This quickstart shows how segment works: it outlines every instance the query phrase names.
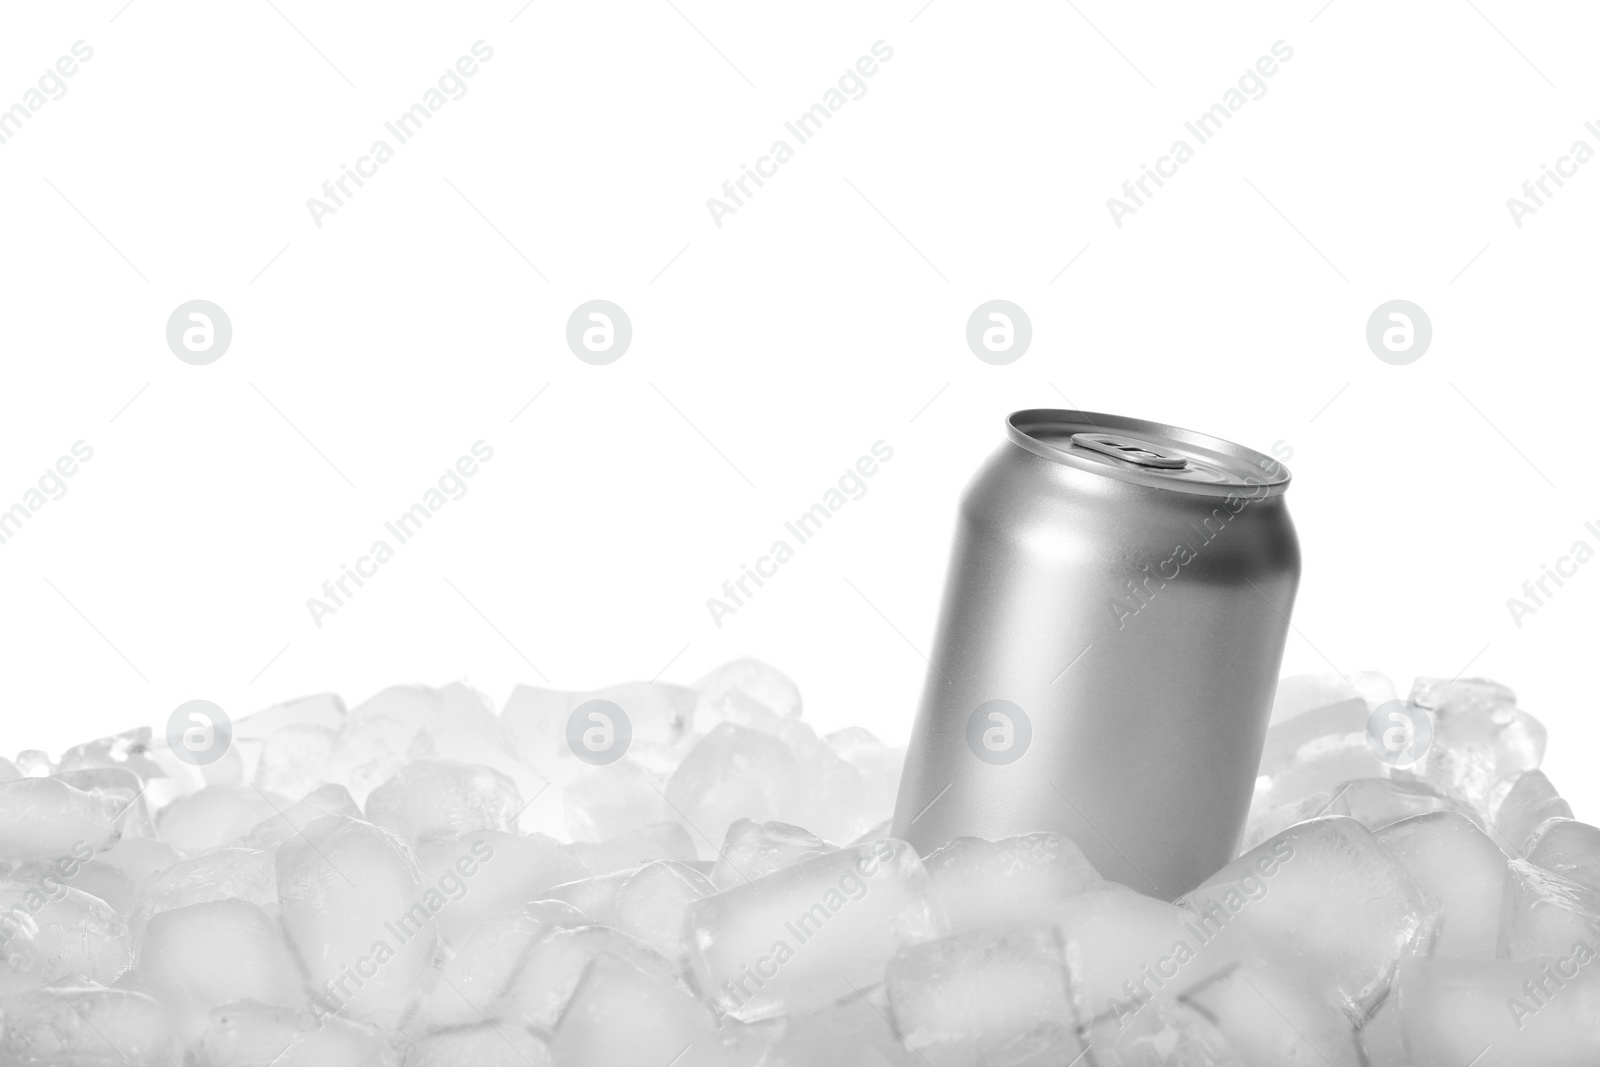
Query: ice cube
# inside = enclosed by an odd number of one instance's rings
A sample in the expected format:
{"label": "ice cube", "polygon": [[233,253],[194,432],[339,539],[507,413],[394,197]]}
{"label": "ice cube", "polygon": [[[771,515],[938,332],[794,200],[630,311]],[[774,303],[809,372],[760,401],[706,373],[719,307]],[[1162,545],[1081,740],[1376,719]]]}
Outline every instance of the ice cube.
{"label": "ice cube", "polygon": [[12,1067],[170,1067],[179,1051],[160,1003],[148,995],[134,991],[73,986],[33,990],[5,997],[0,1003],[5,1023],[0,1042],[0,1062]]}
{"label": "ice cube", "polygon": [[1103,888],[1066,898],[1056,908],[1056,924],[1061,933],[1077,1019],[1084,1022],[1098,1018],[1125,1019],[1144,1012],[1152,1003],[1175,996],[1180,987],[1172,985],[1181,978],[1197,978],[1194,962],[1216,932],[1187,910],[1110,882]]}
{"label": "ice cube", "polygon": [[232,843],[238,846],[256,848],[268,848],[300,833],[301,828],[322,815],[335,814],[358,818],[362,815],[345,787],[335,784],[326,784],[311,790],[298,801],[259,823],[247,833]]}
{"label": "ice cube", "polygon": [[1352,1022],[1339,1011],[1308,996],[1302,988],[1242,964],[1222,969],[1186,991],[1180,999],[1201,1011],[1249,1067],[1363,1067]]}
{"label": "ice cube", "polygon": [[692,903],[717,891],[710,880],[685,864],[669,861],[651,861],[631,874],[620,886],[612,904],[609,922],[617,928],[642,940],[671,961],[681,963],[688,951],[685,927],[686,908]]}
{"label": "ice cube", "polygon": [[862,817],[865,787],[860,774],[828,745],[805,723],[793,718],[780,724],[777,735],[790,749],[795,761],[796,781],[780,814],[785,821],[809,827],[822,836],[837,840],[850,840],[871,824]]}
{"label": "ice cube", "polygon": [[483,1023],[429,1034],[411,1043],[405,1054],[404,1067],[548,1067],[552,1062],[548,1046],[541,1038],[520,1027],[490,1023]]}
{"label": "ice cube", "polygon": [[75,855],[74,849],[88,848],[98,853],[112,846],[122,835],[117,819],[122,806],[116,798],[86,793],[57,778],[28,777],[0,784],[0,860],[19,862],[34,860],[52,861],[60,857]]}
{"label": "ice cube", "polygon": [[124,766],[59,771],[56,776],[79,790],[115,800],[119,824],[124,836],[149,838],[155,836],[153,824],[144,801],[145,783],[131,770]]}
{"label": "ice cube", "polygon": [[1390,777],[1390,766],[1378,759],[1368,747],[1367,725],[1370,709],[1365,699],[1355,698],[1312,710],[1269,727],[1267,732],[1251,808],[1264,811],[1304,799],[1318,793],[1331,793],[1339,784],[1359,777]]}
{"label": "ice cube", "polygon": [[152,729],[147,725],[71,747],[64,752],[57,768],[58,772],[89,769],[124,768],[143,780],[161,776],[163,771],[147,757],[152,744]]}
{"label": "ice cube", "polygon": [[[136,945],[151,917],[169,910],[221,899],[239,899],[255,904],[271,917],[278,916],[278,881],[275,850],[229,847],[197,857],[165,865],[143,883],[139,901],[128,921]],[[115,858],[120,849],[107,855]]]}
{"label": "ice cube", "polygon": [[1414,683],[1409,699],[1418,706],[1436,711],[1441,719],[1470,717],[1487,720],[1503,726],[1515,718],[1517,710],[1515,694],[1510,688],[1488,679],[1447,679],[1418,677]]}
{"label": "ice cube", "polygon": [[755,1067],[762,1050],[735,1026],[718,1030],[705,1006],[670,981],[642,971],[625,961],[602,953],[590,963],[556,1029],[551,1047],[557,1063],[581,1064],[585,1067],[642,1067],[646,1065],[675,1063],[697,1067]]}
{"label": "ice cube", "polygon": [[137,902],[138,888],[122,869],[100,860],[82,860],[75,856],[61,858],[52,862],[36,861],[16,866],[11,875],[14,879],[48,886],[67,885],[98,898],[110,905],[119,917],[126,918]]}
{"label": "ice cube", "polygon": [[715,843],[723,840],[731,823],[741,817],[763,822],[779,819],[795,789],[798,770],[793,753],[785,743],[770,735],[726,722],[719,725],[699,741],[673,775],[665,790],[671,814],[685,823],[707,859],[715,855]]}
{"label": "ice cube", "polygon": [[533,944],[557,929],[575,928],[589,922],[577,909],[558,901],[540,901],[488,919],[473,930],[444,963],[439,980],[432,988],[424,1013],[428,1025],[435,1027],[470,1024],[488,1018],[488,1012],[500,1002],[512,977],[520,970]]}
{"label": "ice cube", "polygon": [[799,719],[801,712],[801,696],[795,684],[775,668],[752,658],[743,658],[720,666],[699,680],[693,687],[698,693],[693,722],[698,730],[707,731],[724,721],[774,734],[783,719]]}
{"label": "ice cube", "polygon": [[489,1016],[547,1032],[562,1018],[588,967],[599,957],[626,960],[631,967],[672,984],[677,984],[675,967],[667,959],[636,938],[608,926],[592,925],[558,929],[532,942],[500,1001],[489,1010]]}
{"label": "ice cube", "polygon": [[633,873],[632,869],[615,871],[604,875],[583,878],[551,887],[541,894],[541,899],[564,902],[581,911],[591,922],[609,925],[617,895],[622,886]]}
{"label": "ice cube", "polygon": [[1571,820],[1573,816],[1572,808],[1559,794],[1546,775],[1540,770],[1528,770],[1516,776],[1509,790],[1494,812],[1494,825],[1502,845],[1519,857],[1526,853],[1537,832],[1546,821],[1557,818]]}
{"label": "ice cube", "polygon": [[1413,687],[1410,702],[1434,713],[1434,740],[1424,763],[1423,776],[1448,794],[1460,795],[1482,810],[1488,810],[1496,784],[1520,771],[1535,769],[1543,755],[1543,728],[1516,708],[1514,694],[1505,686],[1483,679],[1444,680],[1419,677]]}
{"label": "ice cube", "polygon": [[264,791],[297,801],[329,780],[333,756],[340,736],[331,728],[313,723],[289,725],[276,731],[262,743],[256,766],[254,784]]}
{"label": "ice cube", "polygon": [[566,828],[575,841],[592,843],[609,839],[665,820],[668,812],[663,800],[663,779],[624,756],[612,764],[588,768],[569,782],[563,793]]}
{"label": "ice cube", "polygon": [[157,840],[136,838],[125,838],[106,850],[95,853],[96,859],[121,870],[135,888],[141,891],[149,876],[179,861],[181,857],[173,847]]}
{"label": "ice cube", "polygon": [[1413,816],[1435,811],[1455,811],[1475,822],[1483,821],[1478,812],[1465,802],[1446,796],[1427,783],[1403,778],[1360,778],[1335,786],[1325,814],[1350,816],[1373,831]]}
{"label": "ice cube", "polygon": [[1502,958],[1524,959],[1538,956],[1567,954],[1578,941],[1595,942],[1600,936],[1600,892],[1560,877],[1523,860],[1511,859],[1508,866],[1502,929],[1498,955]]}
{"label": "ice cube", "polygon": [[453,945],[488,918],[516,910],[525,903],[545,897],[551,887],[584,875],[583,869],[556,841],[543,835],[524,835],[492,830],[476,830],[451,838],[431,838],[418,845],[417,854],[427,885],[437,887],[442,899],[432,907],[441,936]]}
{"label": "ice cube", "polygon": [[[1241,1057],[1200,1010],[1180,1002],[1158,1000],[1149,1003],[1131,1016],[1102,1018],[1084,1031],[1089,1050],[1082,1060],[1084,1067],[1265,1067]],[[1016,1061],[1031,1067],[1055,1067],[1073,1062],[1068,1053],[1053,1058]]]}
{"label": "ice cube", "polygon": [[810,857],[834,850],[838,847],[801,827],[774,821],[759,824],[741,817],[728,826],[726,838],[711,874],[712,882],[719,891],[759,878]]}
{"label": "ice cube", "polygon": [[951,930],[958,933],[1002,924],[1050,921],[1052,910],[1066,897],[1100,888],[1104,882],[1072,839],[1053,832],[1036,832],[993,842],[973,837],[960,837],[930,854],[923,862],[933,885],[934,896],[948,918]]}
{"label": "ice cube", "polygon": [[1406,1050],[1402,1014],[1398,1004],[1397,986],[1358,1032],[1358,1040],[1365,1067],[1411,1067],[1410,1057]]}
{"label": "ice cube", "polygon": [[1282,805],[1266,806],[1259,794],[1250,809],[1239,849],[1241,855],[1294,825],[1314,819],[1328,817],[1334,801],[1332,790],[1315,793]]}
{"label": "ice cube", "polygon": [[289,1007],[242,1001],[219,1006],[210,1012],[205,1032],[191,1048],[192,1067],[398,1067],[399,1059],[387,1041],[370,1027],[332,1015]]}
{"label": "ice cube", "polygon": [[166,911],[150,919],[138,953],[137,972],[141,988],[159,997],[173,1016],[176,1027],[186,1041],[196,1038],[206,1029],[211,1009],[230,1001],[248,999],[267,1004],[296,1005],[305,1004],[304,978],[278,927],[259,907],[241,900],[218,900]]}
{"label": "ice cube", "polygon": [[512,779],[487,767],[444,760],[423,760],[407,765],[369,794],[364,808],[369,822],[392,829],[413,847],[424,837],[461,834],[475,830],[506,831],[524,803]]}
{"label": "ice cube", "polygon": [[1404,868],[1363,825],[1352,819],[1338,816],[1297,825],[1233,861],[1180,902],[1197,914],[1196,922],[1215,932],[1218,950],[1270,972],[1302,975],[1322,1002],[1342,1010],[1353,1023],[1365,1018],[1386,993],[1398,958],[1430,947],[1438,924],[1438,904],[1426,897]]}
{"label": "ice cube", "polygon": [[691,939],[690,970],[696,986],[721,1013],[746,1022],[814,1008],[877,981],[889,959],[904,946],[947,935],[949,927],[931,894],[931,884],[913,848],[904,842],[890,840],[826,853],[751,882],[741,884],[689,905],[688,922]]}
{"label": "ice cube", "polygon": [[683,861],[695,860],[697,852],[686,830],[677,822],[657,822],[616,835],[600,843],[581,843],[570,846],[568,850],[591,874],[598,875],[636,867],[651,860],[661,859]]}
{"label": "ice cube", "polygon": [[1308,712],[1353,699],[1362,699],[1372,708],[1396,697],[1394,686],[1388,677],[1379,672],[1357,672],[1349,677],[1337,674],[1305,674],[1285,677],[1279,680],[1270,721],[1272,725]]}
{"label": "ice cube", "polygon": [[863,782],[863,796],[861,824],[870,826],[891,819],[897,799],[906,753],[906,746],[887,746],[864,728],[850,727],[828,734],[824,740],[857,771]]}
{"label": "ice cube", "polygon": [[279,845],[276,864],[279,907],[284,929],[307,970],[308,981],[322,1006],[385,1027],[395,1025],[420,995],[419,980],[431,964],[436,946],[436,927],[419,866],[404,842],[391,832],[345,816],[327,815],[312,821],[301,834]]}
{"label": "ice cube", "polygon": [[908,1049],[938,1048],[938,1054],[974,1055],[1034,1029],[1070,1019],[1072,1009],[1059,932],[1052,926],[1023,926],[979,930],[903,948],[887,965],[885,980],[893,1020]]}
{"label": "ice cube", "polygon": [[1442,811],[1416,816],[1392,824],[1377,832],[1378,841],[1404,866],[1418,886],[1442,904],[1441,923],[1434,949],[1437,955],[1468,958],[1494,958],[1498,947],[1507,868],[1505,853],[1475,824],[1459,812]]}
{"label": "ice cube", "polygon": [[183,852],[196,853],[212,850],[250,832],[258,823],[270,818],[289,805],[289,800],[246,787],[214,785],[181,798],[161,812],[157,826],[158,837]]}
{"label": "ice cube", "polygon": [[231,750],[239,755],[242,782],[256,782],[263,753],[270,738],[288,727],[315,726],[336,734],[346,718],[346,705],[337,694],[323,693],[290,700],[242,717],[233,722]]}
{"label": "ice cube", "polygon": [[1402,1027],[1411,1064],[1420,1067],[1437,1064],[1472,1064],[1476,1067],[1572,1067],[1600,1062],[1600,968],[1594,961],[1593,950],[1577,954],[1570,948],[1556,956],[1524,960],[1464,960],[1440,958],[1409,958],[1401,961],[1397,982]]}
{"label": "ice cube", "polygon": [[1569,880],[1600,890],[1600,828],[1570,819],[1558,819],[1542,824],[1530,844],[1527,858],[1537,865]]}
{"label": "ice cube", "polygon": [[37,981],[49,983],[86,979],[108,985],[125,972],[131,961],[131,945],[127,926],[108,903],[80,890],[60,885],[36,884],[5,878],[0,880],[0,955],[12,958],[14,975],[36,972]]}
{"label": "ice cube", "polygon": [[582,704],[599,699],[616,704],[627,715],[632,745],[674,745],[691,731],[696,694],[680,686],[639,682],[588,692],[564,692],[517,685],[501,712],[500,721],[515,750],[543,774],[555,781],[563,781],[586,766],[572,754],[567,738],[568,718]]}

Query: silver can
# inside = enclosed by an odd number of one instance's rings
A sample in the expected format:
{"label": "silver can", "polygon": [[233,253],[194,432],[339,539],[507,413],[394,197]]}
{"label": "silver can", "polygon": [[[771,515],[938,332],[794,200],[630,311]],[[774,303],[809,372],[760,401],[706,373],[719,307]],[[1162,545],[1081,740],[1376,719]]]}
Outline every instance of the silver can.
{"label": "silver can", "polygon": [[980,470],[964,495],[926,687],[912,734],[892,831],[924,854],[960,835],[996,839],[1032,831],[1058,831],[1073,839],[1104,876],[1150,895],[1175,900],[1234,857],[1251,799],[1300,573],[1298,541],[1284,501],[1290,473],[1271,456],[1192,431],[1113,415],[1044,409],[1016,412],[1007,421],[1008,440]]}

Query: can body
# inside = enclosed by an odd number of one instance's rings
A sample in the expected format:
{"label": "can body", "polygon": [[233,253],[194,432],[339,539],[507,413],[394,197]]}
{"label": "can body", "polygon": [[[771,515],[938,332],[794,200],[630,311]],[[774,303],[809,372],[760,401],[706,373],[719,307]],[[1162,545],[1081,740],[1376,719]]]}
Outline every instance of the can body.
{"label": "can body", "polygon": [[1028,410],[1010,417],[1007,441],[980,470],[964,495],[928,678],[911,739],[892,832],[926,853],[960,835],[996,838],[1043,830],[1061,832],[1075,840],[1103,875],[1147,894],[1175,900],[1233,857],[1251,799],[1300,571],[1298,542],[1284,502],[1288,472],[1263,454],[1188,431],[1096,413]]}

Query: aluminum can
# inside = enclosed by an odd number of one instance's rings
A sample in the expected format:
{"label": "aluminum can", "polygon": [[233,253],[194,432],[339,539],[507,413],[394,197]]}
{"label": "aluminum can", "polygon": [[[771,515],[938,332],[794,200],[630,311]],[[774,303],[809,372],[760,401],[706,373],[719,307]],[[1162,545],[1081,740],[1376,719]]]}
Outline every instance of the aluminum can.
{"label": "aluminum can", "polygon": [[1235,856],[1252,796],[1300,572],[1299,545],[1284,499],[1290,473],[1270,456],[1210,436],[1152,422],[1092,412],[1039,409],[1017,412],[1007,419],[1007,440],[978,472],[962,498],[950,568],[924,692],[911,738],[891,832],[925,854],[961,835],[994,839],[1051,830],[1073,838],[1104,877],[1169,901],[1192,889]]}

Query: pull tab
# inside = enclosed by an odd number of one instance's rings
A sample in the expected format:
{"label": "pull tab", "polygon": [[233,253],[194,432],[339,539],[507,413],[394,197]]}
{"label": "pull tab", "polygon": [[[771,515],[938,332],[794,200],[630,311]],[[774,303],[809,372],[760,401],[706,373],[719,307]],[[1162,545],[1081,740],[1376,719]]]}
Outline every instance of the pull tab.
{"label": "pull tab", "polygon": [[1142,467],[1173,470],[1184,469],[1188,463],[1187,458],[1177,453],[1134,438],[1104,433],[1079,433],[1071,435],[1070,444]]}

